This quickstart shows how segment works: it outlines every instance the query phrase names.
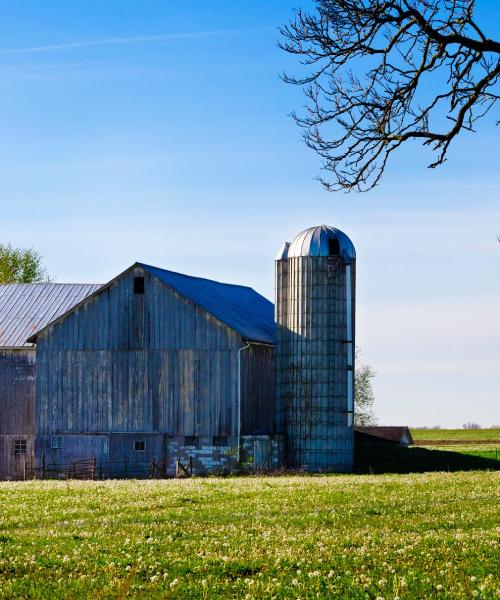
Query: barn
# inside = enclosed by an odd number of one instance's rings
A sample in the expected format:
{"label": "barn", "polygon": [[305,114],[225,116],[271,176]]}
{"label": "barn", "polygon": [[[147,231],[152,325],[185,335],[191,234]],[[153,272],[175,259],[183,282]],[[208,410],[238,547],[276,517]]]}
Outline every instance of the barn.
{"label": "barn", "polygon": [[34,456],[35,414],[35,389],[36,357],[34,344],[26,341],[29,336],[63,313],[99,287],[95,285],[41,283],[37,284],[22,284],[0,285],[0,479],[19,479],[23,477],[24,463],[32,463]]}
{"label": "barn", "polygon": [[283,447],[280,436],[275,434],[273,347],[275,333],[273,304],[249,287],[227,284],[177,273],[140,263],[135,264],[50,322],[46,321],[28,340],[37,350],[36,405],[36,461],[38,466],[67,465],[93,456],[101,476],[145,475],[152,468],[162,475],[171,475],[179,465],[192,468],[193,473],[230,469],[237,463],[250,464],[257,468],[272,468],[280,464]]}

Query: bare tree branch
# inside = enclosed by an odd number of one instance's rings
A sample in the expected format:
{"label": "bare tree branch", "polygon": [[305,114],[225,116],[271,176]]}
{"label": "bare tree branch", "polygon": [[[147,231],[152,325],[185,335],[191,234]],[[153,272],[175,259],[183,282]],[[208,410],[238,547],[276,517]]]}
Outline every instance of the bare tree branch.
{"label": "bare tree branch", "polygon": [[304,115],[292,115],[302,129],[305,143],[323,158],[323,169],[327,175],[319,177],[327,190],[366,191],[378,184],[392,153],[408,141],[419,140],[436,154],[429,168],[444,164],[450,144],[461,131],[474,131],[474,124],[492,108],[499,98],[500,58],[500,42],[488,38],[473,16],[475,0],[316,0],[316,10],[310,13],[298,10],[295,19],[281,30],[280,48],[298,57],[306,73],[300,76],[283,75],[285,82],[304,87],[307,102]]}

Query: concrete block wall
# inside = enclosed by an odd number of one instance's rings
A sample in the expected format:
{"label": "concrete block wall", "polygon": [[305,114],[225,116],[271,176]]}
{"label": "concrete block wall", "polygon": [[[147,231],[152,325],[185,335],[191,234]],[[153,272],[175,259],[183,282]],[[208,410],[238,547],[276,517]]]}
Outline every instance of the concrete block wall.
{"label": "concrete block wall", "polygon": [[185,445],[185,436],[175,436],[167,438],[167,465],[166,472],[167,476],[174,476],[176,469],[176,461],[178,460],[186,467],[190,458],[192,459],[193,471],[193,475],[201,475],[219,471],[228,472],[234,469],[237,456],[237,437],[228,437],[226,445],[214,445],[214,438],[200,436],[196,444],[190,445]]}
{"label": "concrete block wall", "polygon": [[167,441],[167,467],[166,472],[167,476],[175,476],[176,464],[177,459],[186,467],[191,457],[194,475],[201,475],[213,472],[230,472],[236,469],[242,469],[249,472],[256,471],[268,471],[282,468],[284,457],[284,437],[279,435],[254,435],[250,436],[241,436],[240,457],[238,462],[237,437],[227,437],[227,445],[223,446],[214,445],[213,437],[199,437],[197,445],[187,445],[184,436],[169,437]]}

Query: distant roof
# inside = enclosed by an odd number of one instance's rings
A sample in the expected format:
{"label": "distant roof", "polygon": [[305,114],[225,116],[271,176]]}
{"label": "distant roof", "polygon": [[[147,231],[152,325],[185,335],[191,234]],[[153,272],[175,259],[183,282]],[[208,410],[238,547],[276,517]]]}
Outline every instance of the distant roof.
{"label": "distant roof", "polygon": [[250,341],[275,344],[274,304],[249,287],[245,286],[223,283],[208,279],[190,276],[159,268],[141,263],[136,263],[141,267],[174,289],[179,293],[236,331],[245,339]]}
{"label": "distant roof", "polygon": [[401,443],[406,436],[406,443],[410,444],[414,443],[410,430],[407,426],[356,426],[356,431],[381,438],[392,442]]}
{"label": "distant roof", "polygon": [[0,284],[0,347],[28,347],[33,346],[26,341],[30,335],[43,328],[49,323],[67,311],[73,306],[98,289],[101,285],[91,284],[33,283],[35,284]]}

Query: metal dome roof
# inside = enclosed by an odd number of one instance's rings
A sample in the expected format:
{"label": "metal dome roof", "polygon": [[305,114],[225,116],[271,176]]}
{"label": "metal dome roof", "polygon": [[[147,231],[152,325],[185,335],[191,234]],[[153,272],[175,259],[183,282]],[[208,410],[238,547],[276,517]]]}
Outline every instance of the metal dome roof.
{"label": "metal dome roof", "polygon": [[353,244],[347,235],[341,231],[333,227],[325,225],[312,227],[307,229],[298,234],[288,248],[287,256],[288,258],[304,256],[310,256],[314,257],[323,256],[329,256],[332,254],[330,240],[337,240],[340,254],[344,260],[349,261],[355,259],[355,249]]}

